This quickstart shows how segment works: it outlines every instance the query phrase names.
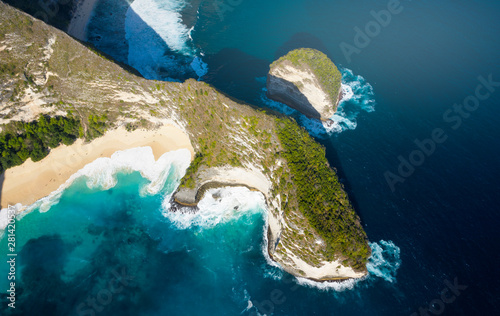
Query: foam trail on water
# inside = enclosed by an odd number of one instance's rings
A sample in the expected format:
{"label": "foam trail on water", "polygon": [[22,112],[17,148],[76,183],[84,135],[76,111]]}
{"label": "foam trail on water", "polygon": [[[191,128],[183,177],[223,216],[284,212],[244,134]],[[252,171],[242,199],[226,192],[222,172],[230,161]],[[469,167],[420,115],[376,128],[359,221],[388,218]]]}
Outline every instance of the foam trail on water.
{"label": "foam trail on water", "polygon": [[140,71],[142,75],[149,79],[164,80],[174,80],[168,77],[182,77],[196,74],[200,78],[207,73],[207,65],[197,56],[198,52],[192,45],[192,34],[194,27],[189,28],[183,24],[181,13],[187,3],[183,1],[167,0],[135,0],[129,8],[126,14],[125,24],[126,38],[129,46],[128,59],[128,64]]}
{"label": "foam trail on water", "polygon": [[184,211],[180,210],[175,212],[169,211],[170,207],[170,198],[165,198],[163,208],[164,210],[163,215],[167,218],[179,229],[200,228],[209,228],[220,224],[239,219],[246,214],[264,213],[266,206],[264,196],[259,192],[251,191],[245,187],[224,187],[220,188],[208,189],[204,196],[198,203],[198,210],[195,212]]}
{"label": "foam trail on water", "polygon": [[[158,194],[165,186],[167,179],[169,183],[168,190],[173,192],[186,172],[191,160],[191,152],[187,149],[182,149],[165,153],[156,161],[151,147],[139,147],[121,151],[117,151],[109,158],[105,157],[99,158],[85,166],[74,174],[63,184],[55,191],[26,208],[24,212],[17,216],[18,219],[38,207],[41,213],[49,210],[52,205],[57,204],[64,190],[70,186],[75,180],[81,177],[86,177],[86,183],[89,188],[96,189],[106,190],[115,186],[117,182],[116,177],[116,173],[121,172],[140,172],[143,178],[149,180],[149,183],[140,189],[141,196]],[[0,211],[0,228],[2,231],[5,227],[6,209]],[[24,207],[20,205],[15,206],[20,210]]]}
{"label": "foam trail on water", "polygon": [[[357,117],[362,112],[374,112],[376,103],[374,97],[373,87],[361,76],[355,75],[350,69],[344,68],[340,68],[342,79],[341,87],[343,96],[339,103],[337,110],[327,123],[314,119],[307,118],[306,116],[282,103],[271,100],[266,96],[267,88],[263,89],[261,95],[261,101],[268,106],[285,114],[294,116],[300,124],[306,128],[313,136],[320,137],[327,137],[330,135],[348,130],[354,130],[357,126]],[[265,83],[266,77],[256,78],[257,81]]]}
{"label": "foam trail on water", "polygon": [[380,278],[388,282],[392,283],[396,282],[396,273],[401,264],[400,253],[400,248],[395,245],[392,241],[386,241],[382,240],[378,242],[368,243],[372,250],[372,254],[369,259],[367,265],[368,275],[359,279],[351,279],[339,282],[318,282],[299,277],[296,278],[297,283],[303,286],[314,288],[324,291],[332,291],[341,292],[347,290],[351,290],[358,286],[368,286],[372,284],[374,280]]}
{"label": "foam trail on water", "polygon": [[372,250],[372,254],[368,263],[367,268],[371,276],[379,277],[387,281],[392,283],[396,281],[396,275],[397,271],[401,264],[400,253],[400,248],[395,245],[392,241],[386,241],[382,240],[377,243],[369,243]]}
{"label": "foam trail on water", "polygon": [[339,282],[327,282],[329,281],[322,282],[318,282],[303,278],[297,276],[297,283],[303,286],[314,288],[324,291],[332,291],[341,292],[346,290],[350,290],[354,289],[357,284],[366,278],[356,279],[351,279]]}
{"label": "foam trail on water", "polygon": [[168,1],[146,0],[135,0],[131,5],[127,13],[126,20],[126,26],[130,32],[140,32],[135,34],[145,36],[147,38],[140,38],[137,40],[148,41],[153,32],[157,34],[171,50],[187,54],[193,53],[187,44],[190,35],[190,31],[182,22],[182,18],[180,12],[187,4],[183,1]]}

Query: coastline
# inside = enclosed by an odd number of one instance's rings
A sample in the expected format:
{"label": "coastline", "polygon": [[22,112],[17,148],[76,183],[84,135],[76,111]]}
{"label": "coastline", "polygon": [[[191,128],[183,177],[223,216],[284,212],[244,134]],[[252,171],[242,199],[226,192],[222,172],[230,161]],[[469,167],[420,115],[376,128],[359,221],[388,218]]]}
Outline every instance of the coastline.
{"label": "coastline", "polygon": [[194,156],[194,151],[189,138],[181,129],[171,125],[165,125],[155,130],[139,130],[128,132],[122,127],[108,132],[103,136],[87,143],[80,139],[70,146],[62,145],[50,151],[49,155],[40,161],[34,163],[30,158],[21,165],[9,169],[2,175],[4,179],[1,188],[0,205],[2,209],[19,203],[24,206],[28,206],[49,195],[66,182],[71,176],[88,164],[101,157],[109,157],[117,151],[140,147],[150,146],[157,161],[165,152],[186,148],[191,152],[191,160]]}
{"label": "coastline", "polygon": [[68,26],[67,33],[72,36],[78,39],[78,40],[85,41],[85,38],[87,25],[92,15],[92,13],[96,5],[98,0],[83,0],[78,4],[76,9]]}

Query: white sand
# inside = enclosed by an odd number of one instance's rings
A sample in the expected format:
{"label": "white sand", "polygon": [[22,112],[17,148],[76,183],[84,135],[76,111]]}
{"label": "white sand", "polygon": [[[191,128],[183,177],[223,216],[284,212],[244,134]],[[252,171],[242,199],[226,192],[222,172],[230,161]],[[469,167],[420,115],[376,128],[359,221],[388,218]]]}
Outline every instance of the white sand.
{"label": "white sand", "polygon": [[75,173],[86,165],[101,157],[110,157],[115,152],[132,148],[150,146],[157,161],[165,152],[186,148],[191,151],[191,160],[194,156],[194,150],[187,135],[177,127],[167,125],[155,130],[137,130],[129,133],[123,128],[110,131],[103,136],[89,143],[85,143],[80,139],[70,146],[62,145],[52,150],[49,155],[40,161],[34,162],[29,159],[20,166],[8,169],[4,174],[4,179],[1,190],[0,204],[1,208],[20,203],[25,206],[29,205],[57,190],[62,185]]}
{"label": "white sand", "polygon": [[92,14],[94,8],[98,0],[84,0],[79,3],[70,23],[68,27],[67,33],[72,36],[82,41],[85,41],[86,31],[87,25]]}
{"label": "white sand", "polygon": [[332,278],[360,278],[365,276],[367,274],[360,272],[362,273],[355,272],[352,268],[343,266],[340,261],[335,261],[329,262],[323,261],[321,267],[314,267],[310,265],[298,257],[289,250],[287,249],[288,256],[292,259],[295,264],[295,268],[301,270],[305,273],[304,277],[318,280]]}

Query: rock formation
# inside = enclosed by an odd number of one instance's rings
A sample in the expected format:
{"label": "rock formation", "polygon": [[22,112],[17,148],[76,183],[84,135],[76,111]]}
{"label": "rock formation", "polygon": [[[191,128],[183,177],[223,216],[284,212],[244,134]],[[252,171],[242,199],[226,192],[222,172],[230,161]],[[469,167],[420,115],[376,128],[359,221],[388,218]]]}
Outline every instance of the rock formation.
{"label": "rock formation", "polygon": [[[297,276],[318,280],[357,278],[367,274],[366,265],[370,252],[365,233],[334,170],[329,166],[324,149],[293,120],[274,116],[228,98],[204,82],[189,80],[183,83],[150,81],[123,68],[65,34],[0,2],[0,66],[0,80],[3,84],[0,96],[0,128],[22,128],[18,121],[31,121],[37,118],[33,111],[52,117],[57,115],[73,117],[81,122],[83,135],[93,129],[92,118],[107,117],[101,129],[108,130],[124,127],[128,130],[156,128],[163,123],[176,126],[188,135],[196,154],[174,198],[187,204],[196,204],[205,187],[212,185],[243,185],[262,192],[266,197],[268,208],[268,236],[270,256],[287,271]],[[270,76],[288,79],[299,76],[298,91],[306,91],[306,99],[317,106],[315,117],[326,119],[333,113],[340,89],[340,75],[326,56],[311,50],[300,50],[298,56],[313,56],[306,62],[292,54],[289,59],[282,59],[272,66]],[[288,95],[276,92],[271,81],[270,95]],[[307,165],[315,168],[302,168]]]}
{"label": "rock formation", "polygon": [[335,112],[342,95],[341,84],[341,75],[338,69],[326,55],[316,50],[302,48],[290,52],[272,64],[267,79],[267,94],[270,99],[283,103],[299,111],[308,117],[318,119],[325,121],[331,118]]}

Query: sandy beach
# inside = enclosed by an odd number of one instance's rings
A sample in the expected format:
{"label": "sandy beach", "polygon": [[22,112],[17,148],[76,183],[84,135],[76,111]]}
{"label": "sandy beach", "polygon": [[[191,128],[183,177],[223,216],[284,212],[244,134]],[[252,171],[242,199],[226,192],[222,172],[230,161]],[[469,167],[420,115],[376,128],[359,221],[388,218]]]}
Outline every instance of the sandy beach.
{"label": "sandy beach", "polygon": [[70,23],[68,27],[67,33],[72,36],[82,41],[85,41],[86,28],[89,20],[92,14],[94,8],[98,0],[82,0],[78,5]]}
{"label": "sandy beach", "polygon": [[123,128],[110,131],[103,136],[89,143],[85,143],[80,139],[70,146],[62,145],[52,150],[47,157],[35,163],[29,159],[22,165],[8,169],[4,174],[4,180],[2,184],[0,202],[1,208],[20,203],[25,206],[29,205],[57,190],[63,184],[75,173],[86,165],[101,157],[109,157],[117,151],[146,146],[151,147],[156,160],[166,152],[186,148],[191,151],[191,160],[194,156],[194,150],[187,135],[177,127],[167,125],[155,130],[137,130],[129,133]]}

